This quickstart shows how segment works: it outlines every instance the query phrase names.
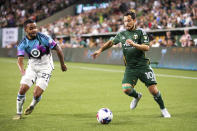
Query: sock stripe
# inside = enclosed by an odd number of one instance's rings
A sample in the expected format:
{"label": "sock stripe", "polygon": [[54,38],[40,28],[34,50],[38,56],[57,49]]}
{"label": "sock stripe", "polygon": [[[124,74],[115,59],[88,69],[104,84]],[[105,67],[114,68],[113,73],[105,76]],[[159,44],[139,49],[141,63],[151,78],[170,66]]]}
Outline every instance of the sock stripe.
{"label": "sock stripe", "polygon": [[42,96],[42,95],[36,99],[37,98],[33,97],[34,100],[39,101],[41,100]]}
{"label": "sock stripe", "polygon": [[25,97],[25,95],[22,95],[18,94],[17,97],[17,99],[21,99]]}

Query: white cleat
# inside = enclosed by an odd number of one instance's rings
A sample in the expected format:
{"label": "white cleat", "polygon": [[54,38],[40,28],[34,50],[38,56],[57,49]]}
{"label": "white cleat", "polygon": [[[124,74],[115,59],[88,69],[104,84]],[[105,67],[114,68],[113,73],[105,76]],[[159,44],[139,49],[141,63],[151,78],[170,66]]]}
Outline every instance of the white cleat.
{"label": "white cleat", "polygon": [[11,119],[15,120],[19,120],[22,119],[22,115],[21,114],[17,114]]}
{"label": "white cleat", "polygon": [[138,98],[133,98],[132,103],[131,101],[130,107],[132,110],[135,109],[138,103],[142,96],[142,94],[140,92],[138,95]]}
{"label": "white cleat", "polygon": [[171,116],[167,109],[165,108],[163,109],[161,109],[162,116],[165,118],[170,118]]}

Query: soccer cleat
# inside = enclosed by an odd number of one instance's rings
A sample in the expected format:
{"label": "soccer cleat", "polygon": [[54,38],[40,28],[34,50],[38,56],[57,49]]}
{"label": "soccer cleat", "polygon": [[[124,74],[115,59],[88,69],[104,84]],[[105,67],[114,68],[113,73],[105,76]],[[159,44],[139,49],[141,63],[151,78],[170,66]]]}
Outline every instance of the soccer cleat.
{"label": "soccer cleat", "polygon": [[22,115],[21,114],[17,114],[11,119],[16,120],[22,119]]}
{"label": "soccer cleat", "polygon": [[31,114],[34,108],[33,106],[29,106],[24,112],[25,115],[27,115]]}
{"label": "soccer cleat", "polygon": [[138,93],[138,98],[133,98],[132,103],[131,101],[130,107],[132,110],[135,109],[138,103],[142,96],[142,94],[140,93]]}
{"label": "soccer cleat", "polygon": [[165,108],[163,109],[161,109],[162,116],[165,118],[170,118],[171,116],[167,109]]}

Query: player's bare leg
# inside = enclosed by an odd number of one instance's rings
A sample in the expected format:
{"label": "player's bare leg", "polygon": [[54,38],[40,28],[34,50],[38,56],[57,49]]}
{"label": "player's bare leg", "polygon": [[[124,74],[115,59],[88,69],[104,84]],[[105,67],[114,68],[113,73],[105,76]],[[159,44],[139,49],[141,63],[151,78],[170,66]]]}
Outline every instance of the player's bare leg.
{"label": "player's bare leg", "polygon": [[32,113],[36,105],[41,99],[42,96],[41,96],[43,92],[43,90],[38,86],[36,86],[34,92],[34,96],[30,105],[29,106],[24,112],[25,115],[28,115]]}
{"label": "player's bare leg", "polygon": [[13,120],[17,120],[22,118],[22,115],[23,105],[25,101],[25,93],[28,91],[29,87],[28,85],[24,84],[22,84],[18,93],[17,98],[16,106],[17,110],[17,114],[13,117]]}
{"label": "player's bare leg", "polygon": [[137,93],[133,87],[132,88],[131,84],[127,83],[126,84],[122,84],[123,90],[125,93],[126,94],[129,96],[134,97],[132,101],[131,102],[130,107],[131,109],[135,109],[138,103],[142,96],[142,94],[141,93]]}
{"label": "player's bare leg", "polygon": [[150,92],[153,96],[155,101],[157,102],[160,107],[162,115],[164,118],[170,118],[171,116],[167,109],[165,107],[162,97],[160,92],[157,88],[156,85],[152,85],[148,87],[148,88]]}

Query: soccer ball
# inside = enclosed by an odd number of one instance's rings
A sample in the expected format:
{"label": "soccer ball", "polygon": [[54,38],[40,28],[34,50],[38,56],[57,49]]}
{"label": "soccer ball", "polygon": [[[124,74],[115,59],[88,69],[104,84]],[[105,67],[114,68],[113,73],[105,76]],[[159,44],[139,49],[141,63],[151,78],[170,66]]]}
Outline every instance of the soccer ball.
{"label": "soccer ball", "polygon": [[96,117],[97,115],[97,121],[102,124],[109,124],[113,118],[113,115],[111,111],[109,110],[111,109],[105,108],[101,108],[97,113]]}

